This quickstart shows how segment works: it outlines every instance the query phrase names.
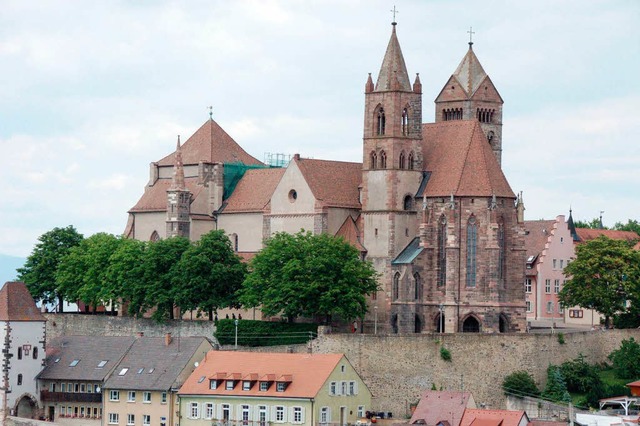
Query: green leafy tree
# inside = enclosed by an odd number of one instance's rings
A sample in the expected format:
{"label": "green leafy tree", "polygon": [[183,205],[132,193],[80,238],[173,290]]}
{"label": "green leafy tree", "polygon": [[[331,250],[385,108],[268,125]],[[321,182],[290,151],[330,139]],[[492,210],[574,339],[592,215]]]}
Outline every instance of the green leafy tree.
{"label": "green leafy tree", "polygon": [[106,277],[113,287],[115,298],[119,298],[127,310],[130,315],[139,316],[143,315],[147,290],[148,286],[145,280],[144,256],[149,243],[140,241],[133,239],[122,239],[117,248],[110,257],[109,265],[107,270]]}
{"label": "green leafy tree", "polygon": [[527,396],[535,397],[540,395],[540,392],[536,384],[534,379],[530,373],[524,370],[520,370],[512,373],[505,377],[502,384],[503,392],[508,396],[516,396],[521,398]]}
{"label": "green leafy tree", "polygon": [[620,347],[612,352],[608,357],[612,362],[614,371],[617,377],[623,379],[635,379],[640,377],[640,345],[632,336],[630,339],[622,341]]}
{"label": "green leafy tree", "polygon": [[117,249],[122,240],[114,235],[105,233],[97,233],[83,240],[80,244],[69,251],[68,255],[63,258],[57,271],[56,278],[60,291],[68,300],[78,300],[95,309],[100,305],[114,302],[121,296],[121,290],[115,286],[114,282],[109,280],[107,271],[109,270],[111,256]]}
{"label": "green leafy tree", "polygon": [[600,377],[598,366],[588,364],[585,360],[584,355],[580,354],[577,358],[564,362],[560,367],[562,374],[565,379],[568,391],[576,393],[586,394],[585,401],[589,407],[596,408],[599,406],[599,400],[606,397],[607,389],[606,385]]}
{"label": "green leafy tree", "polygon": [[177,267],[182,255],[190,246],[189,240],[183,237],[174,237],[151,243],[145,253],[143,265],[144,288],[145,294],[144,302],[139,308],[139,312],[144,312],[153,307],[157,308],[151,316],[159,322],[167,319],[174,319],[174,308],[176,304],[176,290],[173,285],[179,272]]}
{"label": "green leafy tree", "polygon": [[279,233],[266,241],[264,249],[255,256],[250,265],[250,272],[240,291],[240,302],[247,307],[261,306],[262,312],[266,315],[282,314],[290,320],[300,316],[312,317],[321,316],[329,324],[333,315],[338,315],[344,320],[350,320],[364,316],[367,308],[365,296],[377,290],[376,272],[370,263],[361,261],[357,250],[342,239],[325,234],[317,235],[302,231],[294,235]]}
{"label": "green leafy tree", "polygon": [[579,306],[594,309],[604,315],[608,326],[611,317],[617,314],[624,313],[628,310],[628,300],[632,307],[640,302],[640,252],[633,250],[625,241],[613,240],[602,236],[576,247],[576,259],[565,268],[564,274],[571,277],[559,294],[559,298],[564,306]]}
{"label": "green leafy tree", "polygon": [[640,236],[640,223],[638,220],[628,219],[627,223],[623,224],[622,222],[616,222],[613,227],[613,229],[617,230],[628,231],[634,232]]}
{"label": "green leafy tree", "polygon": [[550,365],[547,371],[547,382],[544,390],[542,393],[543,398],[557,402],[571,402],[571,397],[568,392],[566,383],[562,374],[561,370],[558,366]]}
{"label": "green leafy tree", "polygon": [[174,283],[176,290],[176,302],[183,310],[196,310],[208,313],[209,320],[213,320],[214,312],[223,307],[238,307],[236,293],[240,288],[245,278],[247,270],[246,266],[234,252],[229,239],[222,230],[210,232],[204,235],[183,253],[178,265]]}
{"label": "green leafy tree", "polygon": [[593,219],[589,221],[585,221],[579,220],[574,221],[574,226],[577,228],[604,229],[608,229],[607,227],[603,225],[601,227],[601,223],[600,218],[593,218]]}
{"label": "green leafy tree", "polygon": [[56,280],[56,272],[62,258],[68,254],[70,249],[78,245],[84,238],[72,225],[63,228],[55,228],[43,234],[38,238],[38,242],[22,267],[17,270],[19,280],[25,282],[33,298],[48,303],[57,302],[59,312],[63,312],[63,297],[59,292]]}

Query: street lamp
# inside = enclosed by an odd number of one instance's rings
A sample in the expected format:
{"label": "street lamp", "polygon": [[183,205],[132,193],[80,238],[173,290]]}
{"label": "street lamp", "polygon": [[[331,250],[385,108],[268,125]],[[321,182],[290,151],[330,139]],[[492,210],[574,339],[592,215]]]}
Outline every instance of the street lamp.
{"label": "street lamp", "polygon": [[378,307],[376,304],[374,307],[374,334],[378,335],[377,334],[377,319]]}
{"label": "street lamp", "polygon": [[235,326],[235,350],[237,350],[238,344],[238,324],[239,322],[237,318],[234,322]]}
{"label": "street lamp", "polygon": [[440,316],[439,321],[440,319],[440,333],[444,333],[443,323],[444,315],[443,317],[444,309],[444,304],[442,303],[440,303],[439,308]]}

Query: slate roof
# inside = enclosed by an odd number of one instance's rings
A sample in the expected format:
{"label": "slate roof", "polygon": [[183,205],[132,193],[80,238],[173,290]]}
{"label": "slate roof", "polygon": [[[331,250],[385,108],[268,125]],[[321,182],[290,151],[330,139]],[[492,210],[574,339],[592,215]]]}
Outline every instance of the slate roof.
{"label": "slate roof", "polygon": [[[117,365],[136,339],[133,337],[111,336],[65,336],[55,338],[48,342],[46,350],[47,354],[45,362],[46,366],[38,376],[39,379],[54,380],[70,380],[103,381],[107,376]],[[101,361],[108,361],[102,368],[97,367]],[[70,367],[73,360],[78,360],[77,365]]]}
{"label": "slate roof", "polygon": [[517,411],[505,410],[466,409],[463,417],[460,422],[460,426],[495,426],[499,425],[504,426],[518,426],[522,418],[526,415],[525,411],[519,410]]}
{"label": "slate roof", "polygon": [[555,220],[536,220],[534,221],[524,221],[524,227],[526,232],[524,238],[526,253],[527,257],[539,255],[544,249],[555,223]]}
{"label": "slate roof", "polygon": [[367,252],[366,248],[361,244],[360,237],[360,233],[357,225],[355,220],[349,215],[345,220],[335,235],[341,237],[361,252]]}
{"label": "slate roof", "polygon": [[408,264],[412,263],[415,258],[424,250],[420,245],[420,237],[415,237],[390,264],[394,265],[403,264]]}
{"label": "slate roof", "polygon": [[423,139],[424,167],[425,171],[430,171],[431,175],[423,193],[416,196],[440,197],[459,196],[491,196],[511,198],[515,199],[515,195],[509,185],[478,121],[474,120],[458,120],[423,124]]}
{"label": "slate roof", "polygon": [[[179,386],[183,383],[177,383],[180,373],[186,368],[190,368],[192,372],[195,367],[187,364],[202,343],[208,341],[203,337],[189,337],[173,338],[167,347],[164,337],[138,337],[117,367],[113,374],[108,378],[103,387],[107,389],[140,390],[149,390],[166,391]],[[124,375],[119,375],[123,368],[129,368]],[[213,348],[209,345],[208,349]]]}
{"label": "slate roof", "polygon": [[0,321],[47,321],[37,308],[34,300],[25,284],[21,282],[6,282],[0,291]]}
{"label": "slate roof", "polygon": [[406,66],[396,33],[396,26],[394,22],[392,29],[392,33],[388,44],[375,87],[375,91],[384,91],[391,90],[394,84],[393,80],[397,79],[399,85],[399,89],[407,91],[412,90]]}
{"label": "slate roof", "polygon": [[286,169],[284,168],[265,168],[263,169],[248,169],[240,181],[231,196],[228,200],[224,211],[225,213],[236,212],[262,212],[270,201],[272,195]]}
{"label": "slate roof", "polygon": [[475,407],[475,403],[472,396],[469,392],[445,391],[436,391],[428,390],[423,393],[410,421],[411,424],[421,423],[425,423],[430,426],[436,425],[439,421],[450,421],[450,424],[457,426],[463,416],[464,412],[467,407]]}
{"label": "slate roof", "polygon": [[581,242],[589,241],[597,238],[600,236],[605,236],[611,239],[617,240],[621,240],[632,241],[640,239],[640,236],[634,232],[630,231],[609,230],[603,229],[577,228],[576,227],[576,231]]}
{"label": "slate roof", "polygon": [[[198,164],[199,162],[220,163],[241,162],[245,164],[258,165],[264,164],[244,151],[214,120],[209,119],[182,145],[182,154],[183,164],[188,165]],[[164,166],[173,166],[175,162],[175,151],[159,161],[157,165]]]}
{"label": "slate roof", "polygon": [[297,154],[293,160],[296,163],[310,188],[315,198],[325,206],[330,207],[336,207],[360,209],[359,192],[358,188],[362,179],[362,164],[358,163],[300,158]]}
{"label": "slate roof", "polygon": [[[240,352],[230,351],[209,351],[205,358],[185,382],[179,391],[179,395],[189,395],[250,396],[273,397],[313,398],[317,395],[331,373],[344,358],[343,354],[303,354]],[[215,389],[210,389],[209,379],[223,379],[228,377],[239,380],[252,375],[260,379],[264,378],[273,381],[291,381],[284,392],[276,392],[276,386],[272,384],[268,391],[260,391],[257,384],[247,391],[242,390],[242,384],[238,383],[233,390],[226,390],[224,383]]]}
{"label": "slate roof", "polygon": [[[145,187],[145,192],[139,200],[128,212],[141,212],[166,211],[167,205],[167,190],[172,186],[172,179],[158,179],[153,186]],[[184,178],[185,185],[192,195],[192,200],[197,197],[204,187],[197,184],[198,178],[196,177]]]}

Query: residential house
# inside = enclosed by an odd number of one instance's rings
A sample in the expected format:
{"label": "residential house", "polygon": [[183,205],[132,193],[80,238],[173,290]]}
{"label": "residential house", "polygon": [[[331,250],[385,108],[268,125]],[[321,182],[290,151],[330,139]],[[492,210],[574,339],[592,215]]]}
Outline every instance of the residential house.
{"label": "residential house", "polygon": [[636,397],[640,397],[640,380],[639,380],[637,381],[636,381],[626,384],[630,389],[631,393],[631,395]]}
{"label": "residential house", "polygon": [[38,394],[36,377],[40,371],[45,357],[45,331],[46,319],[39,311],[25,284],[21,282],[7,282],[0,290],[0,341],[2,345],[2,381],[0,385],[1,410],[9,409],[9,413],[3,411],[1,419],[6,413],[21,417],[34,418],[39,417],[41,406]]}
{"label": "residential house", "polygon": [[213,349],[211,342],[203,337],[185,337],[173,338],[168,334],[163,337],[138,337],[103,386],[104,424],[110,425],[145,426],[173,426],[179,423],[176,415],[177,407],[177,391],[208,351]]}
{"label": "residential house", "polygon": [[527,426],[530,421],[525,411],[498,410],[478,409],[466,409],[464,415],[459,425],[460,426]]}
{"label": "residential house", "polygon": [[427,390],[421,396],[419,402],[414,411],[410,420],[410,424],[422,424],[430,426],[435,426],[439,424],[447,424],[450,426],[458,426],[467,408],[477,408],[472,394],[468,392],[448,391],[441,391]]}
{"label": "residential house", "polygon": [[181,426],[240,425],[244,426],[291,425],[345,425],[365,416],[365,412],[371,408],[371,393],[351,364],[343,354],[312,354],[262,353],[211,351],[191,375],[179,391]]}
{"label": "residential house", "polygon": [[136,337],[92,336],[63,336],[51,340],[47,346],[47,356],[44,369],[37,377],[41,391],[41,398],[47,418],[58,423],[72,425],[99,425],[102,417],[102,388],[107,378],[113,372],[134,342]]}

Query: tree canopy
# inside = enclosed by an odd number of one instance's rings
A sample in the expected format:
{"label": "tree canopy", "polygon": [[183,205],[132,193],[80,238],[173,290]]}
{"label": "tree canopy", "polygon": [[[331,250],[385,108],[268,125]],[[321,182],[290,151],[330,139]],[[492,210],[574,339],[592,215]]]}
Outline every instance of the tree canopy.
{"label": "tree canopy", "polygon": [[565,268],[564,273],[570,278],[559,294],[559,299],[564,306],[580,306],[586,308],[594,309],[605,316],[608,325],[609,319],[615,315],[626,313],[631,306],[637,306],[640,301],[640,252],[633,250],[626,241],[613,240],[602,236],[576,247],[576,259]]}
{"label": "tree canopy", "polygon": [[40,300],[46,303],[52,303],[57,301],[58,312],[62,312],[64,300],[58,290],[56,279],[56,272],[61,261],[69,252],[72,248],[78,246],[84,238],[72,225],[62,228],[54,228],[38,237],[38,242],[27,259],[23,267],[18,269],[18,279],[24,282],[35,300]]}
{"label": "tree canopy", "polygon": [[316,235],[302,231],[294,235],[283,233],[276,234],[265,242],[265,246],[253,259],[250,265],[250,271],[239,293],[240,302],[247,307],[261,306],[262,313],[268,316],[282,314],[290,320],[300,316],[312,317],[321,316],[329,323],[333,315],[337,315],[344,320],[350,320],[364,316],[367,308],[365,296],[376,291],[378,287],[376,273],[371,263],[360,260],[358,250],[342,239],[325,234]]}

